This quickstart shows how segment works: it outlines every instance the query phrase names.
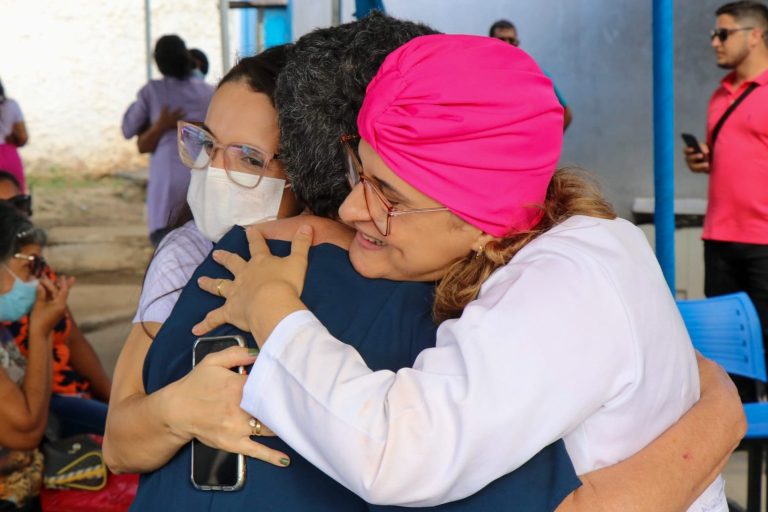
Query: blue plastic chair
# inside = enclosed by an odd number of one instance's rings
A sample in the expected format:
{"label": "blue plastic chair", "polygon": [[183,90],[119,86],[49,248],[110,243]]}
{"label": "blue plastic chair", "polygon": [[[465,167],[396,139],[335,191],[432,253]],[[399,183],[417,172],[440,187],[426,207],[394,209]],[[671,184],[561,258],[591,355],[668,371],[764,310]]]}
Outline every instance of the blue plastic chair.
{"label": "blue plastic chair", "polygon": [[[761,383],[768,381],[760,321],[754,306],[745,292],[734,293],[701,300],[684,300],[677,303],[695,348],[705,356],[719,363],[729,373],[753,379]],[[744,404],[748,427],[744,445],[748,452],[748,477],[747,512],[756,512],[760,510],[764,442],[768,441],[768,402]]]}

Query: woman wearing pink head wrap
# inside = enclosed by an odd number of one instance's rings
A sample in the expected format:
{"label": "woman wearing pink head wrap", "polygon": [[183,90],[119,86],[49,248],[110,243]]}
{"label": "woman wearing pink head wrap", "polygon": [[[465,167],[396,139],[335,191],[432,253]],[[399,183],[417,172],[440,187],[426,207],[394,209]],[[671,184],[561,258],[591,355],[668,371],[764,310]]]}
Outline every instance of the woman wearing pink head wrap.
{"label": "woman wearing pink head wrap", "polygon": [[[419,37],[390,54],[369,86],[358,120],[359,146],[350,145],[350,160],[360,181],[340,209],[340,218],[357,231],[349,259],[363,276],[416,281],[438,281],[434,311],[440,326],[436,348],[423,351],[412,368],[396,372],[371,372],[352,348],[333,338],[299,300],[306,260],[303,255],[311,235],[300,230],[291,258],[270,258],[258,236],[251,235],[252,263],[219,257],[235,275],[235,281],[201,280],[201,287],[227,297],[227,303],[194,329],[198,335],[225,321],[251,331],[262,349],[245,389],[242,407],[266,424],[314,464],[370,502],[426,506],[464,498],[517,467],[554,440],[562,438],[579,475],[627,459],[667,429],[699,398],[697,363],[687,332],[644,235],[630,223],[616,218],[609,203],[579,175],[555,170],[561,148],[562,112],[549,81],[526,53],[491,38],[438,35]],[[681,493],[671,510],[727,511],[721,478],[710,484],[694,486]]]}

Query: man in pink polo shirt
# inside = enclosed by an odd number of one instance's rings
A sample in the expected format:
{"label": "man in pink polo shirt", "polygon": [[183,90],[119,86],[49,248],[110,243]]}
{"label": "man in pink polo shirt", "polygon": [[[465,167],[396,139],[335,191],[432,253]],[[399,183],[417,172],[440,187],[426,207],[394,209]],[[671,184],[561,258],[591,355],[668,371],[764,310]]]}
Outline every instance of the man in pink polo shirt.
{"label": "man in pink polo shirt", "polygon": [[[708,204],[702,237],[705,245],[705,292],[707,297],[746,290],[756,307],[764,329],[764,341],[768,332],[768,7],[756,1],[740,1],[724,5],[717,10],[716,28],[712,32],[712,42],[718,66],[732,71],[724,77],[709,102],[707,126],[707,145],[701,144],[702,153],[686,148],[686,162],[693,172],[710,174]],[[748,391],[754,387],[741,385],[740,390]]]}

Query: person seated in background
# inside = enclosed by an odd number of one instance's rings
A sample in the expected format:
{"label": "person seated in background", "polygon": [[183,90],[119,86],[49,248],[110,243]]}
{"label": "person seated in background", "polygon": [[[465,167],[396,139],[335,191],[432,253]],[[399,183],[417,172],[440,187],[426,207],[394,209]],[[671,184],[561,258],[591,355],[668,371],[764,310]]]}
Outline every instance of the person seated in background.
{"label": "person seated in background", "polygon": [[204,80],[208,72],[209,68],[209,63],[206,54],[201,50],[197,48],[189,49],[189,52],[192,57],[194,63],[193,76],[201,80]]}
{"label": "person seated in background", "polygon": [[158,39],[154,53],[155,61],[164,78],[157,80],[152,80],[140,89],[136,100],[127,108],[122,121],[122,131],[126,140],[138,135],[137,144],[140,153],[151,153],[147,194],[147,215],[150,242],[156,247],[169,230],[169,225],[183,206],[190,181],[189,169],[180,161],[176,140],[177,122],[182,119],[197,122],[203,120],[214,91],[212,86],[193,77],[193,60],[183,40],[178,35],[165,35]]}
{"label": "person seated in background", "polygon": [[[107,403],[110,397],[111,380],[104,369],[95,351],[76,323],[68,307],[64,314],[54,327],[52,334],[53,376],[52,390],[54,395],[51,399],[50,405],[51,411],[60,422],[60,436],[65,437],[82,432],[102,434],[106,419]],[[4,328],[14,337],[21,352],[26,355],[29,351],[30,337],[30,316],[28,311],[16,319],[7,319],[2,322]],[[19,252],[40,269],[40,273],[52,281],[57,280],[55,271],[46,263],[41,254],[45,242],[26,244]],[[8,174],[0,173],[0,203],[16,206],[19,211],[24,211],[13,201],[21,196],[17,183]]]}
{"label": "person seated in background", "polygon": [[[73,281],[59,277],[55,282],[44,276],[38,259],[28,257],[23,251],[25,247],[45,245],[45,233],[33,225],[25,215],[6,202],[0,201],[0,395],[2,399],[0,410],[0,511],[16,511],[39,510],[38,496],[42,479],[42,455],[37,449],[46,427],[52,380],[52,332],[65,314],[69,289]],[[18,320],[22,316],[28,315],[31,309],[31,318],[28,324],[28,349],[25,357],[21,354],[12,334],[5,328],[5,322]]]}
{"label": "person seated in background", "polygon": [[22,188],[20,183],[13,174],[7,171],[0,169],[0,199],[8,202],[30,218],[32,214],[32,204],[31,195],[22,193]]}

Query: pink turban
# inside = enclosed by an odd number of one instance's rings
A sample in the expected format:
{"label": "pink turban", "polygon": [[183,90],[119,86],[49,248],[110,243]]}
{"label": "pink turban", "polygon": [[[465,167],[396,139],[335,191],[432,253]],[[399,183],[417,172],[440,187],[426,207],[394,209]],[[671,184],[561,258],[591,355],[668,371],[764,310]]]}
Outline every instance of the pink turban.
{"label": "pink turban", "polygon": [[560,155],[563,129],[563,110],[556,98],[552,84],[531,57],[518,48],[489,37],[458,35],[429,35],[416,38],[389,55],[368,88],[358,119],[359,133],[397,175],[416,189],[447,207],[456,215],[487,233],[498,237],[532,228],[542,216],[540,209]]}

